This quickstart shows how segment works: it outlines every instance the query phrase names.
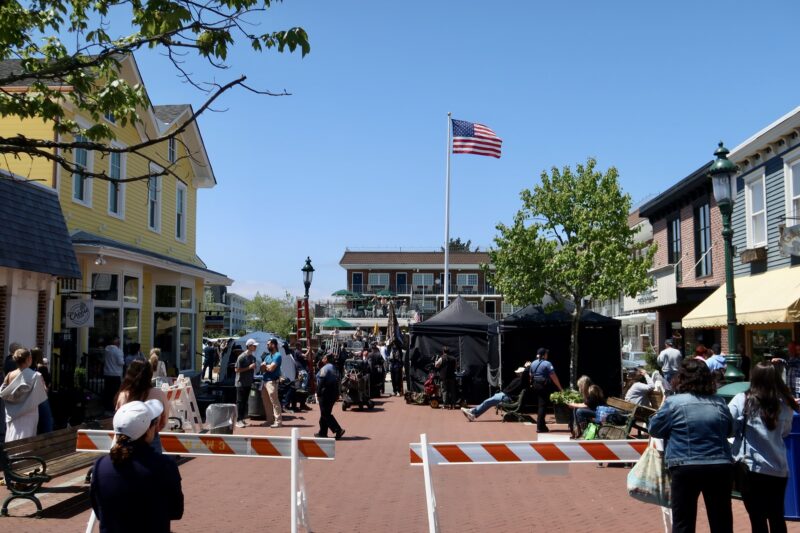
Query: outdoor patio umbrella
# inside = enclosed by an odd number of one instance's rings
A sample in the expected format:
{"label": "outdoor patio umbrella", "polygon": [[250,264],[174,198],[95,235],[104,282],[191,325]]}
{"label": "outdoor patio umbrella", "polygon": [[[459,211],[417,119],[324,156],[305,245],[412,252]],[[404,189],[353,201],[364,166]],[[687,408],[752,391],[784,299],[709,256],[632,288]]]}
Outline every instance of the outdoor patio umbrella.
{"label": "outdoor patio umbrella", "polygon": [[386,289],[382,289],[376,293],[377,296],[382,297],[391,297],[395,296],[395,293],[390,290]]}
{"label": "outdoor patio umbrella", "polygon": [[332,296],[336,296],[349,297],[356,295],[353,292],[346,289],[340,289],[342,290],[338,290],[333,293],[332,292]]}
{"label": "outdoor patio umbrella", "polygon": [[323,322],[320,326],[327,328],[332,328],[349,329],[354,327],[353,325],[345,321],[338,318],[330,318]]}

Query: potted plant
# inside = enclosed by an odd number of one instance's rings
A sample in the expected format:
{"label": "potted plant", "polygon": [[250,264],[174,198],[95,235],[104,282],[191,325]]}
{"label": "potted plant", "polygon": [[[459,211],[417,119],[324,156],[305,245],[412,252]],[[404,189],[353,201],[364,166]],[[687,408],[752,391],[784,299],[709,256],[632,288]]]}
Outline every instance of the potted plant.
{"label": "potted plant", "polygon": [[553,392],[550,396],[550,400],[553,404],[556,423],[561,423],[565,424],[570,422],[571,416],[571,410],[567,404],[572,403],[580,403],[584,401],[581,395],[578,391],[571,389],[567,389],[557,392]]}

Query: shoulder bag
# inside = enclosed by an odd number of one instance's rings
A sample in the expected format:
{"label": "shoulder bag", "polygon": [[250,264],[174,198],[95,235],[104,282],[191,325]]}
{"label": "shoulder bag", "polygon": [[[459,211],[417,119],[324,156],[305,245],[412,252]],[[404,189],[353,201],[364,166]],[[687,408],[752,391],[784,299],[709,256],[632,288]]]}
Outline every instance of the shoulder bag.
{"label": "shoulder bag", "polygon": [[627,489],[630,496],[642,502],[658,505],[662,507],[671,508],[671,481],[669,473],[664,464],[663,452],[657,450],[651,440],[640,458],[628,474],[627,479]]}

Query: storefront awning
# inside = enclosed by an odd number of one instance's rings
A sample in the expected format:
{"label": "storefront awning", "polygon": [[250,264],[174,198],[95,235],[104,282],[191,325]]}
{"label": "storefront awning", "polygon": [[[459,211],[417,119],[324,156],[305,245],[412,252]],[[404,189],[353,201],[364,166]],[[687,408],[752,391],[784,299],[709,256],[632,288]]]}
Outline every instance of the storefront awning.
{"label": "storefront awning", "polygon": [[[763,324],[800,321],[800,268],[782,268],[753,276],[735,278],[736,310],[738,324]],[[682,319],[683,328],[723,327],[727,324],[726,286],[725,283]]]}

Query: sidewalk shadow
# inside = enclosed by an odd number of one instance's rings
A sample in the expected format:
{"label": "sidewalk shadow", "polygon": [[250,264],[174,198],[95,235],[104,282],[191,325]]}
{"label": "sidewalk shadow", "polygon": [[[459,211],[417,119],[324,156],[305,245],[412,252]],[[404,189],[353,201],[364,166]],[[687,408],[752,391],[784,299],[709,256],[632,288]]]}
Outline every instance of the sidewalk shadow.
{"label": "sidewalk shadow", "polygon": [[345,435],[339,440],[342,441],[362,441],[371,440],[371,438],[370,437],[362,436],[351,436]]}

